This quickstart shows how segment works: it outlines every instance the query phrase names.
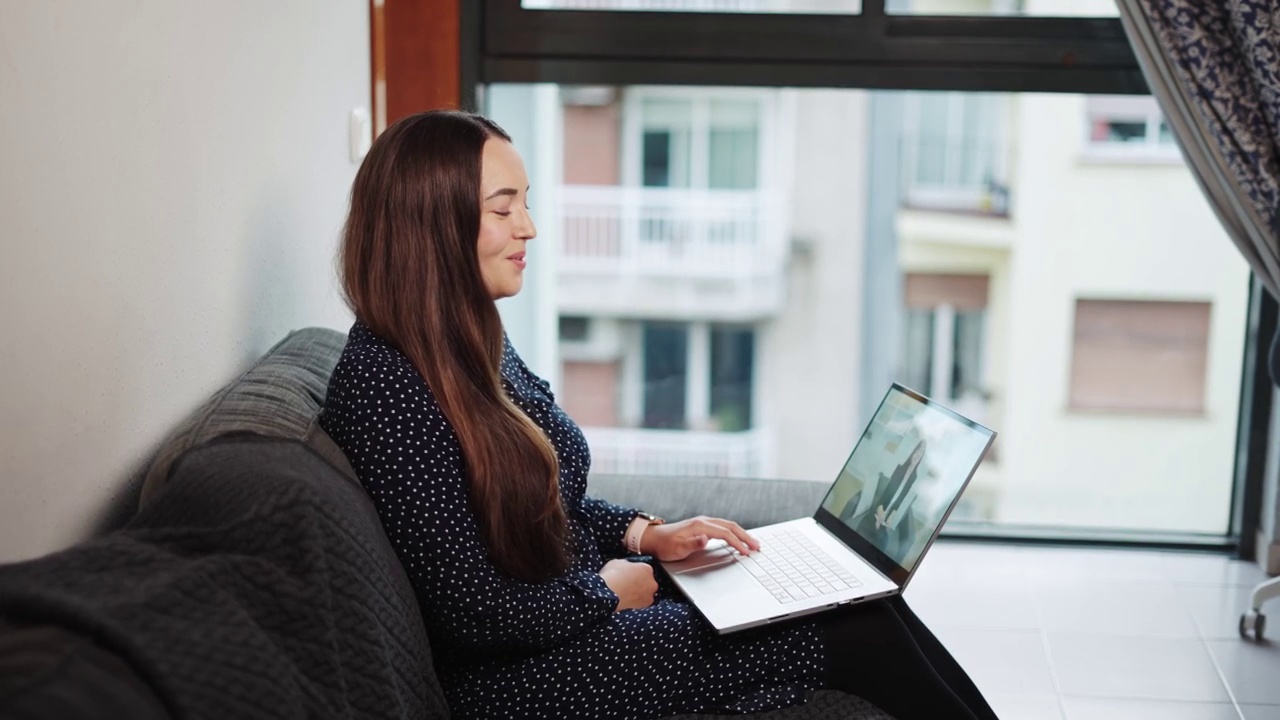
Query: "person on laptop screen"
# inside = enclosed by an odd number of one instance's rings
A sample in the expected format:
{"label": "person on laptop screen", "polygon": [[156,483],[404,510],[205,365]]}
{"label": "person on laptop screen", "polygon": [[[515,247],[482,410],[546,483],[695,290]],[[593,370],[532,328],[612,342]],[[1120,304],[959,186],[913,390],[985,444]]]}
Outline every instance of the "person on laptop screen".
{"label": "person on laptop screen", "polygon": [[[888,477],[880,474],[874,487],[864,496],[863,488],[859,488],[847,502],[839,515],[840,519],[860,533],[893,559],[902,562],[920,525],[909,511],[915,499],[913,490],[920,474],[927,472],[921,465],[926,449],[925,441],[920,440],[907,458],[893,470]],[[866,508],[859,513],[858,509],[867,499]]]}
{"label": "person on laptop screen", "polygon": [[[556,404],[550,385],[530,371],[506,338],[495,301],[519,293],[535,228],[527,206],[530,189],[524,165],[506,133],[488,119],[467,113],[436,111],[405,117],[378,137],[356,174],[340,253],[341,283],[356,320],[329,384],[321,425],[350,459],[415,590],[452,715],[457,718],[535,717],[643,719],[690,713],[747,713],[801,704],[813,689],[832,688],[858,694],[901,720],[986,720],[996,717],[970,679],[900,597],[870,601],[807,619],[719,636],[670,585],[655,578],[653,562],[683,560],[720,540],[747,557],[761,545],[731,520],[703,517],[668,523],[586,495],[590,457],[583,434]],[[925,479],[926,454],[887,474],[887,485],[865,490],[872,531],[892,536]]]}

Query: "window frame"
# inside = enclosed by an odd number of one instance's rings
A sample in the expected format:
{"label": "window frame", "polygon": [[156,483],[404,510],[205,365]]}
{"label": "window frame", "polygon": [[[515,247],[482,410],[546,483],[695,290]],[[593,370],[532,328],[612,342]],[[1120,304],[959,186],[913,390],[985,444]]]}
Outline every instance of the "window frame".
{"label": "window frame", "polygon": [[1148,87],[1118,18],[893,15],[886,13],[884,0],[865,0],[860,14],[748,14],[716,12],[628,12],[593,10],[538,10],[522,8],[520,0],[483,0],[461,3],[463,104],[473,105],[476,83],[512,83],[711,85],[989,91],[1148,94]]}
{"label": "window frame", "polygon": [[[487,83],[552,83],[586,85],[672,85],[929,90],[1146,95],[1151,93],[1119,18],[916,16],[886,14],[884,0],[863,0],[860,15],[698,13],[525,10],[519,0],[480,0],[459,3],[460,105],[478,108],[477,95]],[[1251,298],[1242,375],[1232,516],[1226,537],[1213,538],[1008,527],[998,532],[966,531],[952,536],[1003,541],[1010,537],[1052,544],[1095,545],[1121,544],[1169,548],[1234,548],[1240,557],[1253,557],[1269,438],[1272,385],[1267,368],[1268,342],[1280,321],[1275,301],[1251,278]]]}
{"label": "window frame", "polygon": [[[1132,115],[1096,112],[1086,100],[1086,135],[1082,140],[1081,157],[1085,162],[1096,163],[1178,165],[1184,164],[1181,153],[1175,139],[1167,143],[1160,140],[1160,126],[1168,124],[1154,99],[1146,113]],[[1094,122],[1099,119],[1111,122],[1125,122],[1142,123],[1144,127],[1143,142],[1126,143],[1094,140],[1092,136]]]}

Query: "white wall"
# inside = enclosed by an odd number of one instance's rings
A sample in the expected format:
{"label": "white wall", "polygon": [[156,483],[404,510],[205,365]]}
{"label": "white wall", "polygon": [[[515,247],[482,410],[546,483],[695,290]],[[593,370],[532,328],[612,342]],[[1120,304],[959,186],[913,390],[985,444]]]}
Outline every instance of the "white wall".
{"label": "white wall", "polygon": [[785,135],[794,140],[790,235],[801,243],[792,257],[786,305],[781,315],[764,326],[757,342],[759,356],[757,392],[761,405],[756,415],[774,435],[777,451],[776,468],[779,478],[832,480],[860,435],[858,386],[861,342],[875,342],[861,337],[862,293],[866,199],[869,94],[863,91],[804,89],[795,93],[794,128]]}
{"label": "white wall", "polygon": [[6,0],[0,7],[0,255],[0,397],[0,561],[29,557],[65,546],[89,533],[111,497],[120,492],[172,425],[292,328],[321,324],[345,330],[350,320],[335,287],[333,257],[354,170],[346,145],[350,109],[369,105],[369,4],[364,0],[78,2],[74,0]]}
{"label": "white wall", "polygon": [[[1225,235],[1185,165],[1090,163],[1081,157],[1085,132],[1085,98],[1071,95],[1022,95],[1016,137],[1020,155],[1013,185],[1013,214],[1018,230],[1012,272],[1007,413],[1001,437],[1007,485],[1001,519],[1009,522],[1060,523],[1141,529],[1174,529],[1224,533],[1229,514],[1248,285],[1248,267]],[[1074,412],[1068,409],[1074,302],[1079,298],[1211,301],[1212,305],[1205,414],[1201,418],[1142,414]]]}

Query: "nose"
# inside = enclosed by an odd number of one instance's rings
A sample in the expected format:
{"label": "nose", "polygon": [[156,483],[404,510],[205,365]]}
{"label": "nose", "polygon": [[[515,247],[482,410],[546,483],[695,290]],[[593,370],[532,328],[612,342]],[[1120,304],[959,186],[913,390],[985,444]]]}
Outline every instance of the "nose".
{"label": "nose", "polygon": [[527,241],[536,237],[537,231],[529,210],[527,209],[521,209],[519,216],[520,221],[515,226],[515,236],[519,239]]}

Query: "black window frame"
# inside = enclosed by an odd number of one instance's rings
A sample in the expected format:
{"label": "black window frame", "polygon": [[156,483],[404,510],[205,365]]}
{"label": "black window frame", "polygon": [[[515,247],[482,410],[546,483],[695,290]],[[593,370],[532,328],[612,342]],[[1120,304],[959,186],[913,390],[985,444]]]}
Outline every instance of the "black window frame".
{"label": "black window frame", "polygon": [[1118,18],[986,17],[894,15],[886,13],[884,0],[864,0],[861,14],[757,14],[714,12],[628,12],[593,10],[526,10],[519,0],[467,0],[462,9],[464,94],[479,83],[647,84],[720,85],[983,91],[1148,94],[1147,85]]}
{"label": "black window frame", "polygon": [[[1150,94],[1149,89],[1119,18],[894,15],[886,12],[884,0],[863,0],[860,14],[757,14],[714,12],[628,12],[601,10],[527,10],[519,0],[461,0],[460,21],[461,105],[476,108],[476,92],[482,85],[494,83],[545,83],[619,85],[695,85],[1105,94]],[[1278,325],[1276,302],[1251,278],[1249,315],[1247,324],[1229,530],[1224,537],[1091,535],[1066,532],[1026,533],[1022,539],[1042,543],[1234,550],[1238,557],[1254,557],[1270,426],[1272,387],[1266,364],[1267,342]],[[952,536],[1008,542],[1008,534]]]}

